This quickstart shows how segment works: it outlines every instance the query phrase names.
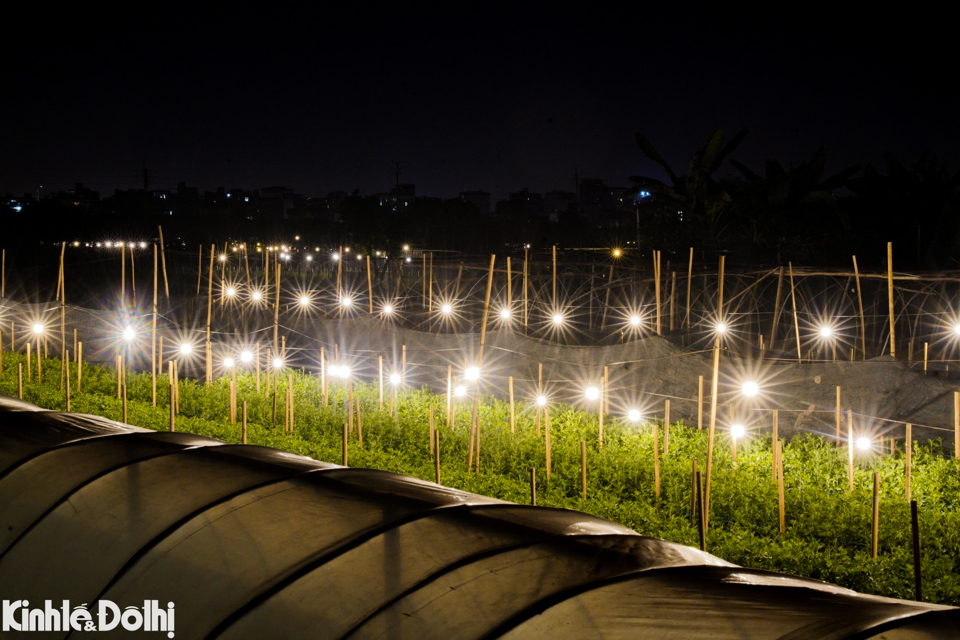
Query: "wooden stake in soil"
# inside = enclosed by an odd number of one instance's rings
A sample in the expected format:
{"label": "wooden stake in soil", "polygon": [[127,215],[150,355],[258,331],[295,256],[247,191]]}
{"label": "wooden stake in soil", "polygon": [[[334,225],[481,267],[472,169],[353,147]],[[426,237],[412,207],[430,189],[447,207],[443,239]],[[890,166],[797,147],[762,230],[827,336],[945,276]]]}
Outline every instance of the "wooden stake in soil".
{"label": "wooden stake in soil", "polygon": [[[960,391],[954,391],[954,440],[955,458],[960,457]],[[39,369],[39,363],[38,365],[38,371]]]}
{"label": "wooden stake in soil", "polygon": [[587,454],[586,449],[586,441],[582,440],[580,442],[581,464],[581,487],[582,499],[586,501],[587,495],[587,475],[586,458]]}
{"label": "wooden stake in soil", "polygon": [[431,456],[434,451],[434,433],[435,429],[434,416],[434,405],[431,403],[429,407],[429,430],[428,434],[429,438],[429,449]]}
{"label": "wooden stake in soil", "polygon": [[525,253],[524,258],[522,294],[523,300],[523,315],[524,333],[526,334],[528,323],[528,262],[529,248],[525,246]]}
{"label": "wooden stake in soil", "polygon": [[439,430],[434,430],[434,454],[435,476],[435,482],[440,485],[441,482],[441,475],[440,452],[440,441]]}
{"label": "wooden stake in soil", "polygon": [[65,376],[65,410],[69,413],[71,410],[71,395],[70,382],[69,359],[69,351],[67,351],[64,358]]}
{"label": "wooden stake in soil", "polygon": [[654,421],[653,428],[653,451],[654,473],[654,478],[655,498],[659,499],[661,494],[660,471],[660,461],[659,442],[658,435],[659,429],[656,423]]}
{"label": "wooden stake in soil", "polygon": [[865,325],[863,304],[859,273],[856,256],[852,256],[858,301],[860,324],[860,331],[862,358],[866,360],[866,342]]}
{"label": "wooden stake in soil", "polygon": [[694,458],[692,462],[691,489],[690,521],[693,525],[696,521],[695,517],[697,504],[697,479],[698,475],[697,462]]}
{"label": "wooden stake in soil", "polygon": [[725,256],[722,254],[719,258],[718,291],[717,314],[717,322],[724,322],[723,307],[724,279],[725,261]]}
{"label": "wooden stake in soil", "polygon": [[777,443],[779,442],[778,433],[778,410],[774,408],[772,418],[773,422],[772,441],[772,481],[777,482],[777,470],[778,466],[777,453]]}
{"label": "wooden stake in soil", "polygon": [[18,395],[18,399],[23,399],[23,363],[18,363],[18,376],[17,385]]}
{"label": "wooden stake in soil", "polygon": [[[169,389],[169,432],[175,432],[175,409],[176,405],[175,390],[174,384],[170,384]],[[173,368],[173,362],[171,361],[170,366],[171,372]]]}
{"label": "wooden stake in soil", "polygon": [[247,427],[248,415],[247,402],[243,400],[242,405],[242,412],[241,410],[242,417],[241,444],[247,445]]}
{"label": "wooden stake in soil", "polygon": [[796,342],[798,358],[798,362],[802,363],[802,358],[800,338],[798,319],[795,295],[795,290],[793,274],[792,263],[788,263],[791,295]]}
{"label": "wooden stake in soil", "polygon": [[537,502],[536,497],[536,467],[531,467],[529,476],[530,480],[530,486],[531,506],[536,506]]}
{"label": "wooden stake in soil", "polygon": [[342,426],[342,466],[348,466],[348,426],[345,421]]}
{"label": "wooden stake in soil", "polygon": [[713,452],[714,447],[717,410],[718,380],[720,351],[718,346],[714,346],[714,358],[712,380],[711,405],[708,440],[707,463],[705,485],[704,511],[705,515],[705,528],[709,528],[709,516],[710,496],[712,472]]}
{"label": "wooden stake in soil", "polygon": [[785,501],[784,486],[783,465],[782,442],[777,441],[776,445],[778,466],[778,496],[779,518],[779,526],[781,534],[785,533]]}
{"label": "wooden stake in soil", "polygon": [[236,423],[236,392],[235,383],[232,379],[229,383],[229,418],[231,423],[234,424]]}
{"label": "wooden stake in soil", "polygon": [[914,577],[915,579],[915,600],[919,602],[923,600],[922,593],[921,551],[917,501],[911,500],[911,519],[913,550]]}
{"label": "wooden stake in soil", "polygon": [[378,358],[378,388],[379,392],[378,399],[378,403],[379,411],[383,411],[383,389],[384,385],[383,370],[383,358],[381,354]]}
{"label": "wooden stake in soil", "polygon": [[837,445],[839,448],[841,441],[841,424],[842,420],[841,405],[841,386],[837,385],[836,388],[835,423]]}
{"label": "wooden stake in soil", "polygon": [[550,426],[551,424],[549,407],[544,407],[545,425],[545,447],[546,469],[546,476],[549,483],[552,469],[551,456],[551,447]]}
{"label": "wooden stake in soil", "polygon": [[557,251],[555,243],[552,248],[553,266],[553,279],[552,304],[555,313],[557,309]]}
{"label": "wooden stake in soil", "polygon": [[906,425],[905,450],[905,495],[906,501],[911,502],[912,459],[912,425],[908,422]]}
{"label": "wooden stake in soil", "polygon": [[926,342],[924,342],[924,359],[923,370],[925,374],[928,369],[928,350],[929,344]]}
{"label": "wooden stake in soil", "polygon": [[697,471],[695,480],[696,488],[696,501],[699,506],[698,530],[700,550],[706,552],[706,507],[704,497],[703,483],[700,471]]}
{"label": "wooden stake in soil", "polygon": [[894,303],[894,289],[893,280],[892,257],[892,242],[887,242],[887,269],[888,291],[889,313],[890,343],[890,356],[895,358],[895,326]]}
{"label": "wooden stake in soil", "polygon": [[128,424],[127,407],[127,388],[124,383],[122,390],[122,421],[124,424]]}
{"label": "wooden stake in soil", "polygon": [[[362,426],[361,405],[360,398],[355,399],[357,422],[358,445],[361,450],[363,449],[363,437]],[[293,405],[291,402],[291,424],[292,422],[292,409]],[[292,397],[292,390],[291,395]]]}
{"label": "wooden stake in soil", "polygon": [[158,227],[159,232],[160,254],[166,298],[169,300],[170,297],[167,273],[165,259],[165,253],[162,229],[162,225]]}
{"label": "wooden stake in soil", "polygon": [[481,324],[479,352],[477,366],[482,367],[486,330],[489,312],[489,306],[493,282],[495,261],[495,255],[492,253],[490,261],[489,271]]}
{"label": "wooden stake in soil", "polygon": [[28,380],[32,380],[32,346],[30,342],[26,343],[26,349],[27,377]]}
{"label": "wooden stake in soil", "polygon": [[370,258],[367,254],[366,259],[367,274],[369,309],[369,313],[372,315],[374,311],[373,306],[372,281]]}
{"label": "wooden stake in soil", "polygon": [[213,281],[214,263],[215,245],[211,245],[210,266],[208,280],[208,309],[206,329],[205,358],[206,369],[205,374],[205,383],[208,387],[212,384],[213,374],[212,349],[211,327],[212,317],[212,303]]}
{"label": "wooden stake in soil", "polygon": [[879,507],[880,485],[880,477],[878,472],[874,472],[873,495],[872,524],[872,531],[871,542],[872,558],[875,559],[878,557],[879,536]]}
{"label": "wooden stake in soil", "polygon": [[156,381],[158,372],[157,353],[157,311],[158,277],[158,248],[154,244],[153,261],[153,288],[152,311],[151,348],[151,385],[152,391],[151,396],[152,402],[152,406],[156,407]]}
{"label": "wooden stake in soil", "polygon": [[685,327],[689,329],[690,325],[691,291],[692,277],[692,271],[694,252],[693,246],[689,248],[689,257],[686,300],[685,319],[684,323]]}
{"label": "wooden stake in soil", "polygon": [[513,377],[509,375],[508,380],[509,397],[510,407],[510,430],[511,434],[515,434],[515,411],[514,392]]}
{"label": "wooden stake in soil", "polygon": [[853,464],[854,452],[853,426],[852,415],[852,410],[847,409],[848,440],[847,444],[848,452],[848,492],[852,494],[854,487],[854,468]]}

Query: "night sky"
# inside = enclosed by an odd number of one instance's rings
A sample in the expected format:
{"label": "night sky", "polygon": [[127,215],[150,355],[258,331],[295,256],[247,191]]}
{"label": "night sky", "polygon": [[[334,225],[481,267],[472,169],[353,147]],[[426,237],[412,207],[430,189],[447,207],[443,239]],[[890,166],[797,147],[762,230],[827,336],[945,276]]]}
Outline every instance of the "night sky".
{"label": "night sky", "polygon": [[681,174],[692,151],[708,132],[720,128],[730,136],[745,125],[752,131],[734,157],[759,171],[765,158],[798,163],[824,143],[831,149],[830,171],[856,163],[880,164],[887,149],[910,163],[928,146],[955,170],[960,163],[957,55],[950,19],[942,15],[870,14],[850,19],[813,9],[744,16],[686,8],[682,13],[656,15],[638,5],[629,9],[580,4],[576,9],[528,9],[480,4],[476,13],[463,9],[364,8],[295,14],[263,5],[259,11],[203,15],[193,12],[108,17],[90,14],[17,16],[5,24],[0,169],[0,194],[65,189],[80,181],[110,196],[115,188],[138,188],[143,164],[153,171],[152,186],[173,189],[180,180],[204,189],[285,185],[309,196],[359,188],[363,194],[390,189],[398,155],[402,163],[401,182],[416,182],[418,194],[452,197],[462,190],[486,189],[497,199],[518,188],[573,190],[574,172],[625,187],[632,173],[663,177],[631,141],[634,131],[644,132]]}

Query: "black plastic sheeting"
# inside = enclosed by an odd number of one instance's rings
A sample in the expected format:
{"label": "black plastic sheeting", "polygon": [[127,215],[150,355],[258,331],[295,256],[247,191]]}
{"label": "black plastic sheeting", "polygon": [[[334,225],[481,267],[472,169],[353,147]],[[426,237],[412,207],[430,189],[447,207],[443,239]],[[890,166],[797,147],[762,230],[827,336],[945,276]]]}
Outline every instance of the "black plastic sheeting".
{"label": "black plastic sheeting", "polygon": [[[450,640],[464,638],[866,638],[915,639],[958,636],[960,609],[863,595],[822,582],[738,567],[692,548],[642,536],[620,525],[575,511],[519,506],[383,471],[346,468],[267,448],[235,445],[182,433],[156,433],[92,416],[44,411],[21,401],[0,396],[0,599],[87,603],[92,610],[100,599],[140,606],[145,599],[176,603],[176,638],[397,638]],[[97,636],[132,635],[120,627]],[[41,637],[69,637],[69,633],[44,632]]]}

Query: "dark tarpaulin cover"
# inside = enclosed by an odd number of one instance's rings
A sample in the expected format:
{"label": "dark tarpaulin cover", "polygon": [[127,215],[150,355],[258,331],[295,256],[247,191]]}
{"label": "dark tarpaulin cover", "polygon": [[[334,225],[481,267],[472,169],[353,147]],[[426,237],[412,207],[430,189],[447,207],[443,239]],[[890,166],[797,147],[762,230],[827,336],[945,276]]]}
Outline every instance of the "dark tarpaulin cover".
{"label": "dark tarpaulin cover", "polygon": [[[865,595],[814,580],[741,568],[692,548],[642,536],[619,525],[580,512],[515,505],[383,471],[346,468],[263,447],[233,445],[183,433],[156,433],[92,416],[44,411],[18,400],[0,397],[0,598],[95,604],[100,599],[139,605],[145,600],[176,603],[176,638],[396,638],[452,640],[462,638],[886,638],[900,640],[958,636],[959,609]],[[121,626],[100,636],[130,636]],[[45,632],[42,637],[68,637],[68,633]]]}

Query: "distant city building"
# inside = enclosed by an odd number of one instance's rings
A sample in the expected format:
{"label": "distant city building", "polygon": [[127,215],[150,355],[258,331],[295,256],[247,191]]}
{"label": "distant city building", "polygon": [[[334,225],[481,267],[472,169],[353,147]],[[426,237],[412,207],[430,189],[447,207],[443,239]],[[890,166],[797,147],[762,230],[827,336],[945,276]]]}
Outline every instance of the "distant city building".
{"label": "distant city building", "polygon": [[490,215],[490,193],[481,190],[476,191],[468,191],[460,192],[459,195],[460,200],[474,205],[480,214],[485,215]]}
{"label": "distant city building", "polygon": [[372,196],[378,200],[379,206],[389,208],[393,211],[398,212],[408,209],[416,198],[416,193],[415,184],[400,184],[388,193],[375,194]]}
{"label": "distant city building", "polygon": [[577,205],[577,197],[575,193],[556,190],[545,194],[544,199],[544,211],[549,217],[552,222],[557,222],[559,215],[576,209]]}
{"label": "distant city building", "polygon": [[544,213],[544,200],[542,195],[538,193],[532,193],[526,188],[520,191],[509,193],[509,201],[515,204],[521,204],[525,210],[531,213]]}

